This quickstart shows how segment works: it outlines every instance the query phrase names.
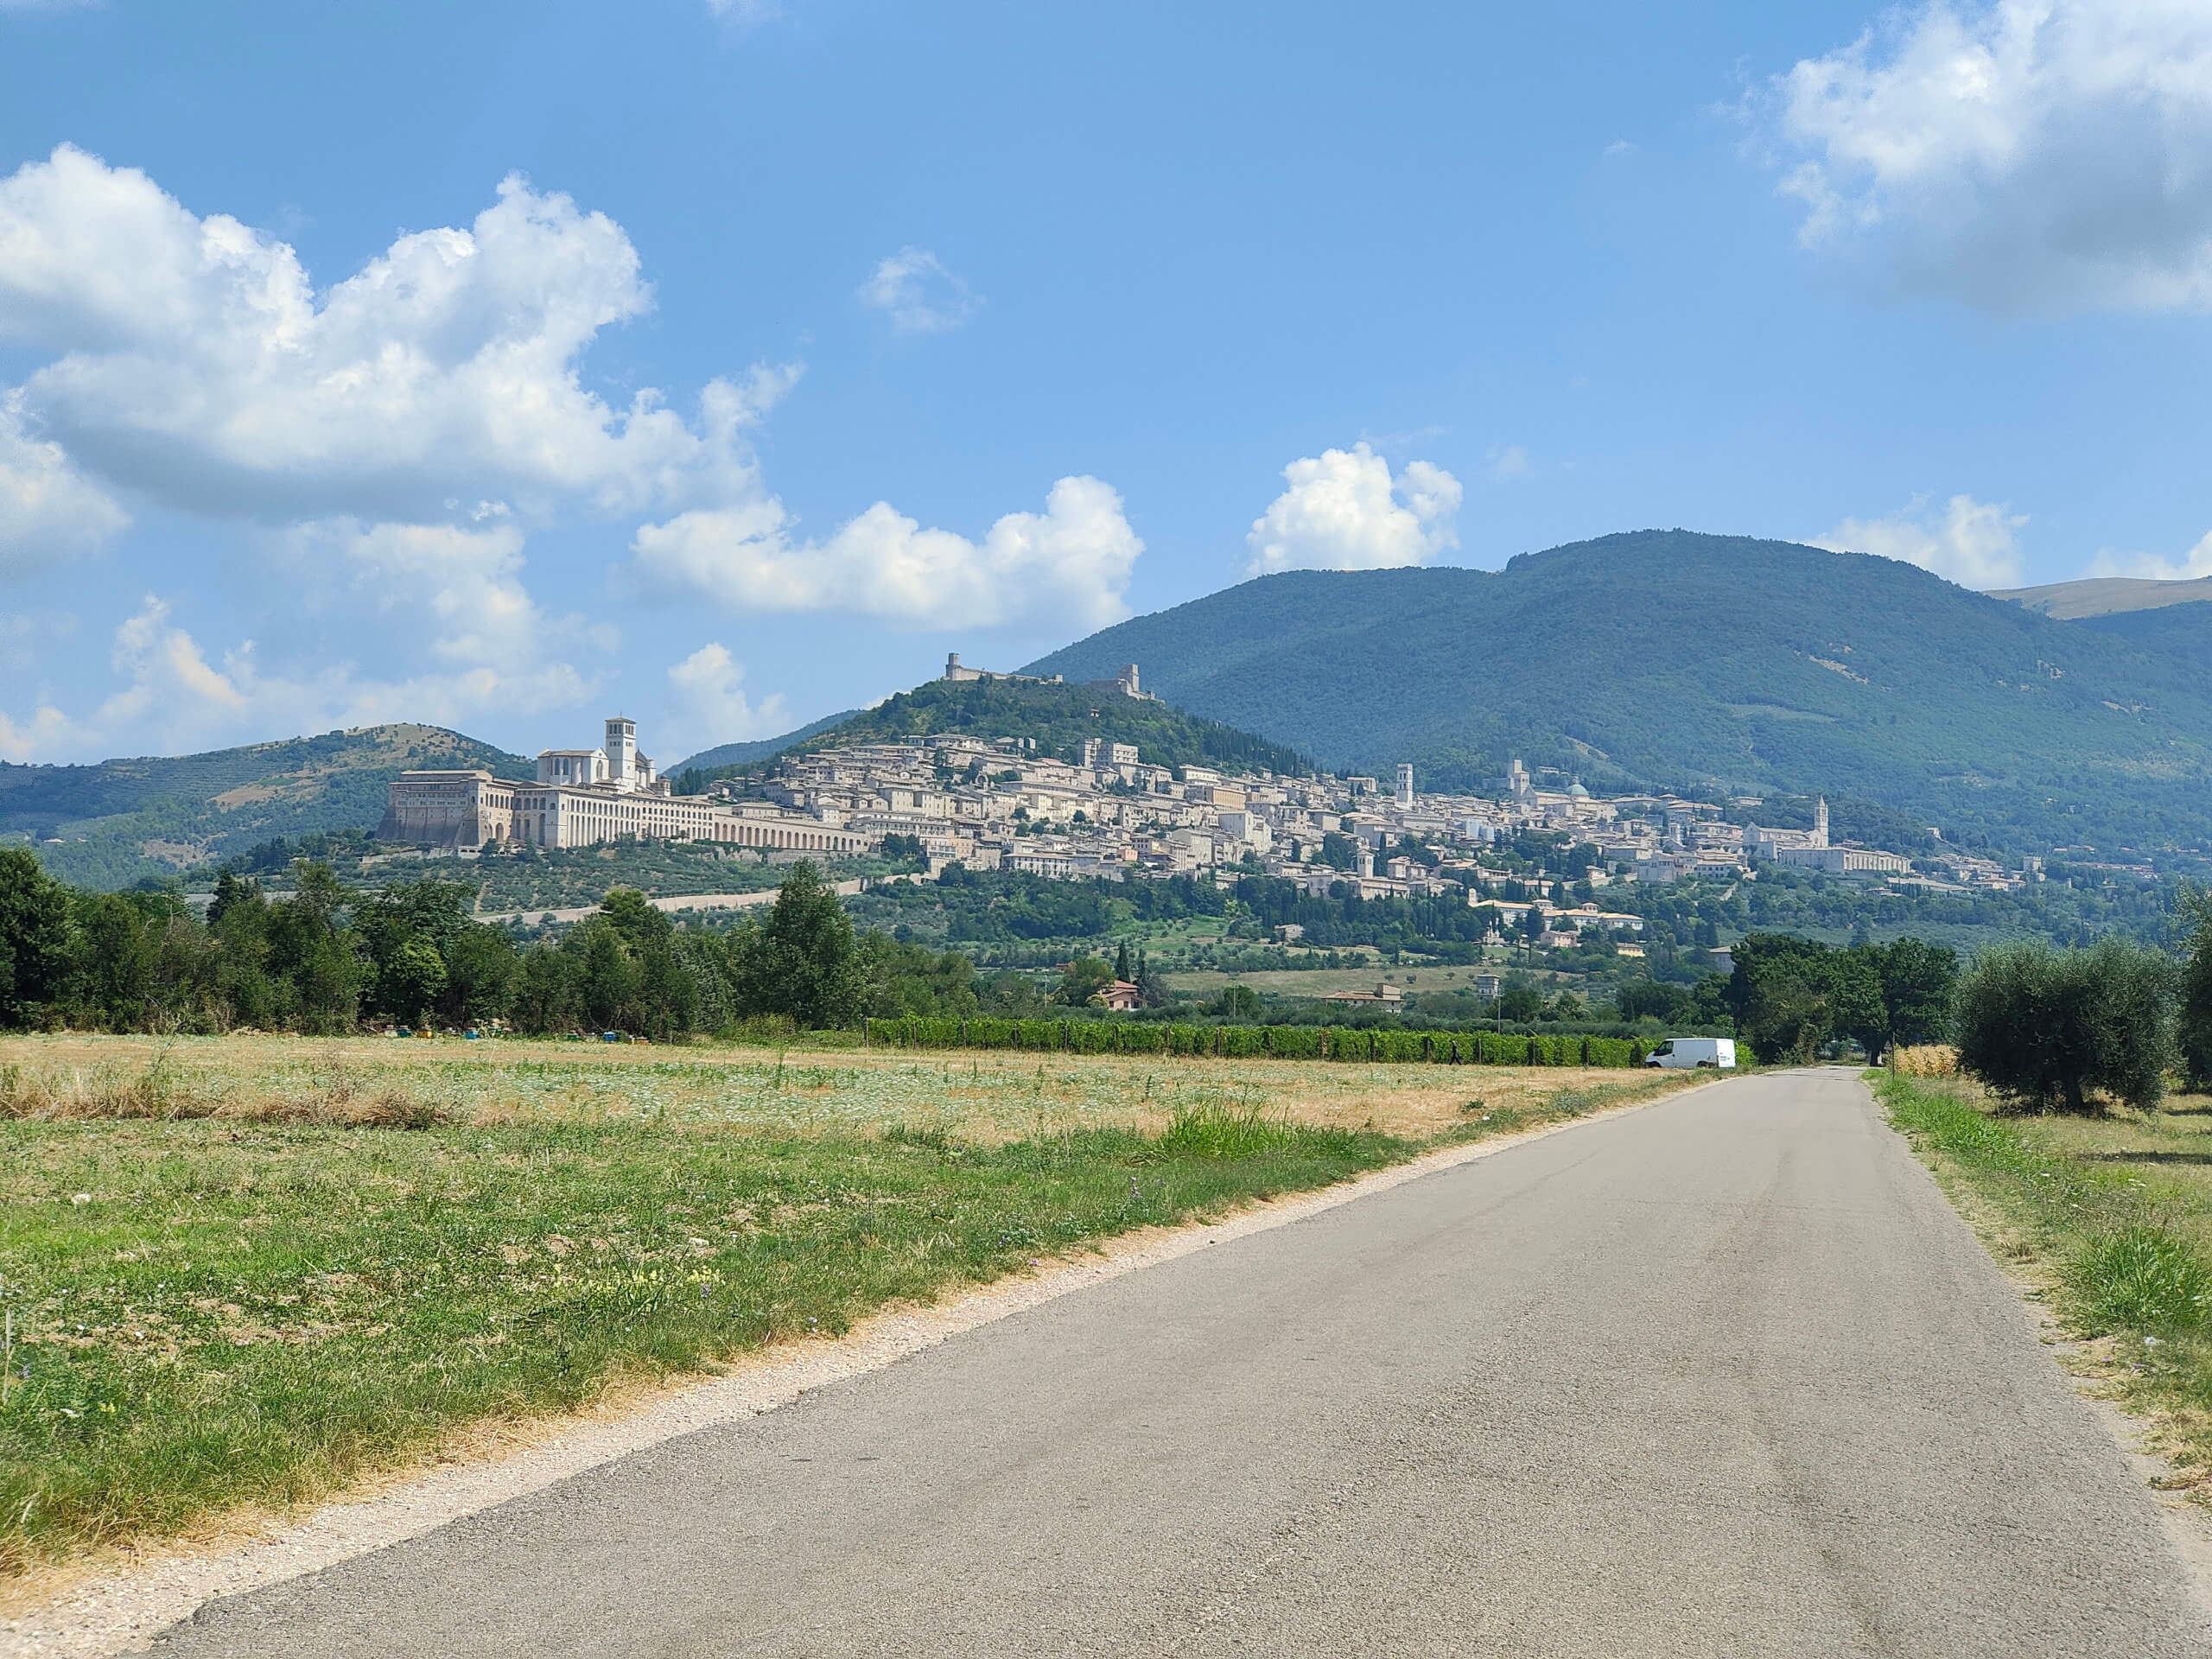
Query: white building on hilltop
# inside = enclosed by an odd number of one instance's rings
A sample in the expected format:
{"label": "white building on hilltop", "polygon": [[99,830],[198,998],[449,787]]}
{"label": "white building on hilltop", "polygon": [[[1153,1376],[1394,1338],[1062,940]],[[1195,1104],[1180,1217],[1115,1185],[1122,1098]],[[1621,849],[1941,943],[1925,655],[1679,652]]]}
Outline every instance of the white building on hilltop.
{"label": "white building on hilltop", "polygon": [[697,841],[766,849],[810,851],[828,856],[856,855],[868,849],[872,837],[810,817],[753,804],[738,806],[703,798],[675,796],[637,746],[635,721],[617,715],[605,721],[605,747],[590,750],[546,750],[539,753],[535,782],[505,781],[481,769],[405,772],[390,785],[387,810],[378,832],[380,839],[474,850],[507,844],[572,849],[625,839]]}

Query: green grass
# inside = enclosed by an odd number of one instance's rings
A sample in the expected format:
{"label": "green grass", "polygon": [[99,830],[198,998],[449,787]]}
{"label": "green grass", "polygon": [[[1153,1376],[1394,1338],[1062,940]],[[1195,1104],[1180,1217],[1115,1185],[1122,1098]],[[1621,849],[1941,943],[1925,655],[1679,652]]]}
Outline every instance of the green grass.
{"label": "green grass", "polygon": [[2178,1463],[2212,1472],[2212,1103],[2184,1096],[2155,1113],[2088,1118],[2002,1116],[1967,1085],[1884,1075],[1878,1086],[1891,1120],[1935,1170],[1980,1200],[1970,1211],[1999,1249],[2039,1267],[2050,1281],[2052,1307],[2067,1335],[2095,1344],[2091,1360],[2123,1397],[2160,1423]]}
{"label": "green grass", "polygon": [[692,1371],[776,1338],[836,1332],[895,1298],[923,1300],[1141,1224],[1180,1222],[1279,1192],[1322,1186],[1408,1155],[1410,1141],[1205,1106],[1179,1112],[1163,1135],[1101,1127],[982,1147],[935,1128],[773,1136],[633,1122],[405,1129],[216,1119],[0,1122],[0,1295],[15,1332],[0,1418],[0,1572],[102,1542],[170,1533],[226,1507],[310,1500],[368,1471],[423,1456],[448,1432],[480,1419],[575,1408],[621,1374]]}

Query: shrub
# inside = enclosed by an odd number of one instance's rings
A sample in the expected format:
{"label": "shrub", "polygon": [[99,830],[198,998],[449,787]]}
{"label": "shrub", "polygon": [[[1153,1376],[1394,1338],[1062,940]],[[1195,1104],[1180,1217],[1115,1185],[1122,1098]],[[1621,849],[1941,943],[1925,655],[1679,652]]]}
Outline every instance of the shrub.
{"label": "shrub", "polygon": [[2085,950],[2056,951],[2040,943],[2004,946],[1986,953],[1960,982],[1956,1015],[1959,1065],[2021,1109],[2088,1112],[2092,1090],[2145,1110],[2163,1098],[2166,1069],[2174,1054],[2173,972],[2166,957],[2115,938]]}

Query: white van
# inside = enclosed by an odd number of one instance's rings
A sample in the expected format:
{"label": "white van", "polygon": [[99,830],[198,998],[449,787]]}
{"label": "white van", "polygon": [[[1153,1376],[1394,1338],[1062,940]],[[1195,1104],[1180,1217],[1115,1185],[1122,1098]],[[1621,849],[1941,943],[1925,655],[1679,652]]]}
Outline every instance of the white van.
{"label": "white van", "polygon": [[1643,1062],[1646,1067],[1676,1069],[1709,1068],[1732,1069],[1737,1065],[1735,1046],[1732,1039],[1700,1038],[1675,1038],[1662,1041]]}

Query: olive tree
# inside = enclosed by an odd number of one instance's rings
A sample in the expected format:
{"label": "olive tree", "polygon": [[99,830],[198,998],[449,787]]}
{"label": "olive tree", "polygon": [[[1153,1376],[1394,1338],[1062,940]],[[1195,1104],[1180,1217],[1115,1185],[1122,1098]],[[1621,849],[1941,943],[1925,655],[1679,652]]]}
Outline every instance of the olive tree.
{"label": "olive tree", "polygon": [[2118,939],[2107,939],[2086,950],[2056,950],[2041,942],[2011,944],[1985,952],[1960,982],[1955,1015],[1961,1066],[2017,1106],[2028,1110],[2090,1111],[2092,1091],[2145,1110],[2164,1098],[2165,1073],[2175,1055],[2174,966],[2163,955]]}

